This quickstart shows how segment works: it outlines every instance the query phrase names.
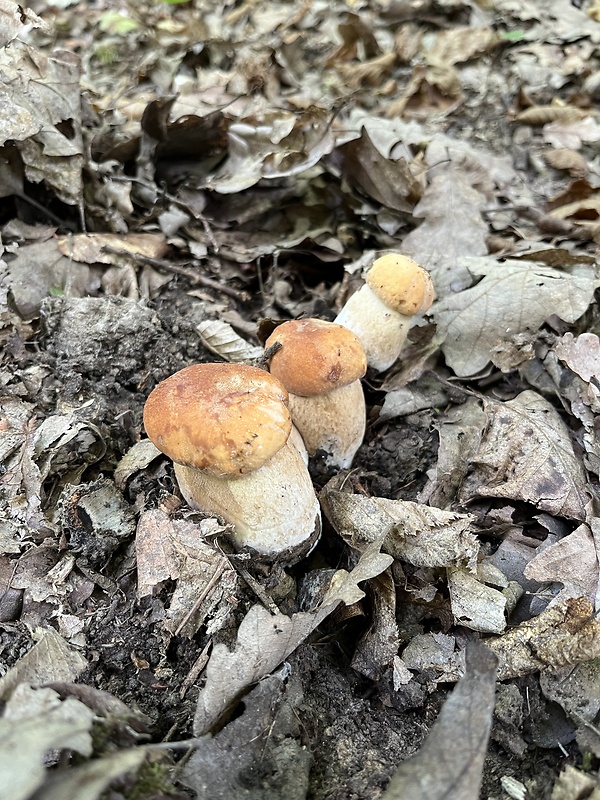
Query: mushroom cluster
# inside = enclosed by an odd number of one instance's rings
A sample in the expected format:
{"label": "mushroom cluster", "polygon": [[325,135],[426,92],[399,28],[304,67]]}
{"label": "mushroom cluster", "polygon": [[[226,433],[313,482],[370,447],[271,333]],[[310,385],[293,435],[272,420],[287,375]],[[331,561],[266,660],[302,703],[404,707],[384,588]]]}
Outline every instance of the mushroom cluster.
{"label": "mushroom cluster", "polygon": [[378,371],[385,371],[395,362],[406,339],[413,315],[427,312],[434,300],[434,288],[429,273],[409,257],[398,254],[388,254],[376,260],[366,275],[366,283],[361,289],[350,297],[334,321],[354,332],[362,343],[366,352],[369,366]]}
{"label": "mushroom cluster", "polygon": [[157,448],[173,460],[175,473],[182,495],[192,508],[219,515],[234,526],[233,541],[238,548],[248,547],[260,554],[286,561],[304,556],[318,540],[321,527],[320,509],[303,456],[294,443],[287,391],[275,377],[258,368],[241,364],[208,363],[189,366],[161,382],[149,395],[144,410],[144,424],[148,435]]}
{"label": "mushroom cluster", "polygon": [[278,326],[266,341],[267,349],[278,343],[280,347],[270,360],[270,371],[285,387],[289,393],[289,406],[293,422],[301,434],[310,457],[322,450],[326,455],[325,460],[328,466],[348,468],[364,437],[366,422],[365,398],[360,381],[366,371],[367,364],[365,352],[357,336],[341,325],[316,319],[290,320]]}

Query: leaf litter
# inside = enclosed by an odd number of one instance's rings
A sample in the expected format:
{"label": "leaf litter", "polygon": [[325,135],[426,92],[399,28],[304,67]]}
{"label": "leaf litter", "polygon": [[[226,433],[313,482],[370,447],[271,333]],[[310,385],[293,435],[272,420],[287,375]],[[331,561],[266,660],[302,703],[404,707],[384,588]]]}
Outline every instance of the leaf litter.
{"label": "leaf litter", "polygon": [[[6,797],[98,797],[111,786],[127,796],[198,797],[491,797],[572,798],[597,791],[598,602],[599,365],[597,128],[598,24],[594,3],[450,3],[240,5],[203,9],[196,4],[155,3],[115,10],[39,2],[34,10],[2,3],[0,159],[3,259],[0,263],[0,545],[4,781]],[[253,563],[228,549],[225,525],[185,509],[169,464],[144,437],[140,411],[156,382],[191,362],[260,359],[264,317],[334,316],[377,255],[391,249],[408,253],[431,271],[438,300],[388,375],[366,377],[369,427],[351,472],[334,476],[311,464],[329,526],[312,558],[293,568]],[[99,686],[128,725],[114,724],[84,692]],[[130,734],[128,704],[149,714],[142,734]],[[104,721],[104,739],[90,738],[90,710]],[[490,649],[498,659],[498,708],[493,716],[494,667]],[[171,752],[142,744],[139,736],[172,743]],[[183,771],[173,763],[183,747],[193,751]],[[561,773],[561,747],[576,764]],[[443,684],[460,681],[444,705]]]}

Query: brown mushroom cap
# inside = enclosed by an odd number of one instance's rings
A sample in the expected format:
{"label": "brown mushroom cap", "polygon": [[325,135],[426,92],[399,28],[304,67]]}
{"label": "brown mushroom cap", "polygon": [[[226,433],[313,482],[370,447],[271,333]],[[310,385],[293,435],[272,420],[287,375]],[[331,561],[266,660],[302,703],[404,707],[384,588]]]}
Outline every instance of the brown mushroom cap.
{"label": "brown mushroom cap", "polygon": [[276,328],[266,342],[267,349],[278,342],[283,346],[273,356],[270,363],[270,371],[293,394],[306,397],[315,396],[351,383],[364,375],[367,367],[366,357],[363,346],[356,335],[341,325],[316,319],[305,319],[286,322]]}
{"label": "brown mushroom cap", "polygon": [[278,380],[263,370],[246,365],[218,363],[207,363],[190,366],[174,374],[159,384],[148,397],[144,410],[144,423],[148,436],[157,447],[175,462],[221,477],[242,475],[260,468],[283,447],[290,434],[292,422],[287,406],[288,393]]}
{"label": "brown mushroom cap", "polygon": [[385,305],[403,315],[410,316],[427,311],[430,307],[434,299],[434,288],[429,273],[409,257],[398,254],[388,254],[376,260],[367,274],[366,279],[367,284]]}

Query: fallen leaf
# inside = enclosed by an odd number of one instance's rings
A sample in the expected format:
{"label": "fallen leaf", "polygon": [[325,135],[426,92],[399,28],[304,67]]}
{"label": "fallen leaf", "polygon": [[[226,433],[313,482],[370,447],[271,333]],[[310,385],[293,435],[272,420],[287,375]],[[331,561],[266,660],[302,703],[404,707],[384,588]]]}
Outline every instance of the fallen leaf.
{"label": "fallen leaf", "polygon": [[467,647],[465,674],[444,704],[439,716],[419,752],[405,761],[397,770],[381,800],[477,800],[482,779],[482,770],[492,723],[497,659],[482,644],[472,644]]}
{"label": "fallen leaf", "polygon": [[56,693],[49,689],[33,689],[24,683],[15,688],[6,705],[3,716],[0,720],[0,797],[12,800],[26,800],[45,780],[44,757],[49,750],[71,749],[88,756],[92,753],[91,731],[94,715],[84,704],[71,698],[62,702]]}
{"label": "fallen leaf", "polygon": [[261,347],[251,344],[237,334],[232,326],[220,320],[205,320],[197,325],[196,329],[205,348],[226,361],[236,363],[247,362],[261,357],[264,351]]}
{"label": "fallen leaf", "polygon": [[483,369],[490,361],[490,351],[500,342],[509,340],[514,335],[529,330],[536,331],[553,313],[567,322],[574,322],[585,312],[592,300],[595,288],[598,284],[593,266],[579,265],[560,270],[542,265],[509,260],[501,263],[492,258],[476,260],[472,267],[474,274],[485,276],[477,285],[452,296],[445,297],[433,305],[431,312],[438,326],[439,333],[446,337],[442,348],[448,364],[458,376],[472,375]]}
{"label": "fallen leaf", "polygon": [[55,681],[74,681],[87,666],[87,662],[79,652],[69,646],[62,637],[51,628],[47,628],[42,631],[40,640],[0,679],[0,698],[5,699],[11,694],[17,684],[24,682],[36,686]]}
{"label": "fallen leaf", "polygon": [[324,512],[340,536],[354,549],[360,552],[384,536],[382,548],[396,559],[403,560],[418,566],[441,566],[464,565],[472,569],[476,563],[479,545],[475,536],[470,530],[473,519],[471,515],[445,511],[413,502],[350,494],[325,487],[320,497]]}
{"label": "fallen leaf", "polygon": [[[181,779],[184,784],[194,790],[197,800],[288,800],[305,800],[308,789],[308,777],[313,758],[311,752],[300,741],[299,707],[303,698],[296,681],[285,683],[279,675],[264,677],[244,699],[244,712],[210,738],[203,740],[183,767]],[[248,775],[260,775],[260,781],[249,783]]]}
{"label": "fallen leaf", "polygon": [[484,407],[488,420],[488,426],[478,451],[472,458],[474,469],[463,487],[461,496],[463,501],[476,496],[499,497],[528,502],[551,514],[583,520],[588,499],[584,489],[586,482],[583,470],[574,453],[569,430],[553,406],[535,392],[528,389],[506,403],[485,399]]}
{"label": "fallen leaf", "polygon": [[599,580],[600,576],[597,551],[592,533],[587,525],[580,525],[575,531],[554,544],[539,548],[540,552],[529,562],[524,571],[525,577],[540,582],[557,582],[563,584],[563,588],[553,601],[563,600],[569,597],[585,597],[595,604],[598,593]]}
{"label": "fallen leaf", "polygon": [[502,633],[506,626],[506,597],[498,590],[486,585],[474,575],[463,569],[455,568],[447,569],[448,585],[452,611],[456,624],[485,633]]}
{"label": "fallen leaf", "polygon": [[35,796],[35,800],[98,800],[108,787],[111,782],[117,778],[138,769],[146,758],[147,752],[146,748],[133,748],[119,751],[111,755],[95,759],[87,763],[62,772],[46,780]]}

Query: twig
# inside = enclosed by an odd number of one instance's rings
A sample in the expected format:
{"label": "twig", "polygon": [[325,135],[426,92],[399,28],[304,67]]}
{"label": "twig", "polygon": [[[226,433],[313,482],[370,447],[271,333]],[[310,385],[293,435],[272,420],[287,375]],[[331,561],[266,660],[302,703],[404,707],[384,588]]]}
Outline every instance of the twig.
{"label": "twig", "polygon": [[178,636],[184,627],[206,598],[210,594],[229,563],[227,559],[223,556],[218,563],[210,580],[196,601],[193,606],[180,623],[173,635]]}

